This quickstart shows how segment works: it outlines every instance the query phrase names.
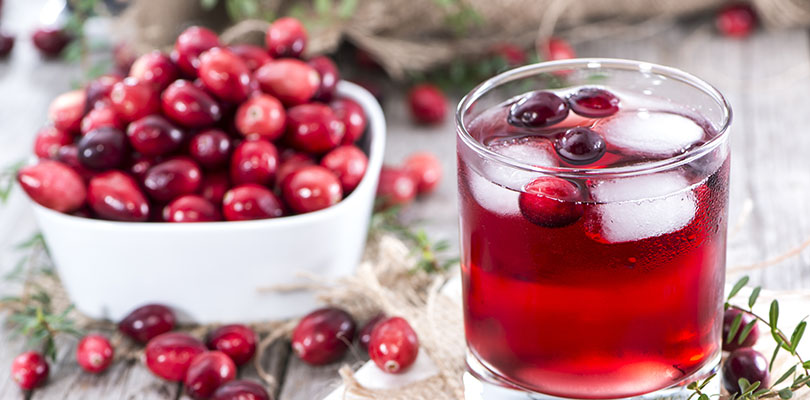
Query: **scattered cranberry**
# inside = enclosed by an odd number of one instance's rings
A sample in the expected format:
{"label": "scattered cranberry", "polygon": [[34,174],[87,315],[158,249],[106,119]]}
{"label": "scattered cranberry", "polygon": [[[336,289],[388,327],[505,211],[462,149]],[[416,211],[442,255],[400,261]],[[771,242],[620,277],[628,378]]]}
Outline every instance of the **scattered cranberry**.
{"label": "scattered cranberry", "polygon": [[284,17],[273,22],[266,33],[266,46],[269,52],[272,57],[298,57],[305,51],[307,43],[308,37],[306,30],[299,20],[291,17]]}
{"label": "scattered cranberry", "polygon": [[149,205],[144,195],[134,180],[123,172],[113,170],[94,176],[88,184],[87,197],[88,204],[99,217],[110,220],[140,222],[146,221],[149,217]]}
{"label": "scattered cranberry", "polygon": [[46,27],[37,29],[33,34],[32,39],[34,44],[45,57],[55,57],[59,55],[70,42],[72,38],[63,29],[57,28]]}
{"label": "scattered cranberry", "polygon": [[122,81],[124,79],[118,75],[110,74],[103,75],[89,82],[86,88],[86,102],[91,107],[95,107],[100,102],[106,103],[111,101],[110,95],[115,84]]}
{"label": "scattered cranberry", "polygon": [[568,42],[560,38],[551,37],[542,48],[541,53],[546,61],[551,61],[575,58],[576,56],[575,52]]}
{"label": "scattered cranberry", "polygon": [[378,200],[381,202],[380,206],[384,208],[405,205],[413,201],[416,196],[418,185],[413,176],[404,170],[384,165],[380,173],[377,191]]}
{"label": "scattered cranberry", "polygon": [[95,334],[91,334],[83,337],[78,344],[76,353],[77,361],[81,368],[90,373],[100,373],[107,369],[113,360],[114,352],[113,348],[109,341],[103,336]]}
{"label": "scattered cranberry", "polygon": [[584,88],[569,97],[568,100],[571,110],[580,115],[592,118],[600,118],[612,115],[619,111],[619,99],[614,95],[606,90],[595,88]]}
{"label": "scattered cranberry", "polygon": [[[755,324],[744,341],[740,344],[738,344],[738,339],[742,330],[747,324],[756,319],[752,314],[738,310],[739,309],[730,308],[724,312],[723,327],[723,334],[722,338],[723,342],[723,350],[728,351],[733,351],[739,348],[752,347],[756,342],[759,336],[759,330],[757,325]],[[728,336],[734,319],[738,314],[742,314],[740,326],[737,332],[730,342],[727,341]]]}
{"label": "scattered cranberry", "polygon": [[123,333],[139,343],[144,343],[161,334],[171,331],[175,327],[176,319],[172,310],[164,305],[156,304],[148,304],[137,308],[131,312],[119,322],[118,329]]}
{"label": "scattered cranberry", "polygon": [[95,172],[83,166],[79,160],[78,153],[78,147],[74,144],[67,144],[59,148],[55,157],[56,160],[72,168],[83,180],[87,181],[95,175]]}
{"label": "scattered cranberry", "polygon": [[259,384],[251,381],[243,380],[236,380],[224,384],[217,389],[211,398],[211,400],[268,400],[270,399],[265,389]]}
{"label": "scattered cranberry", "polygon": [[144,156],[155,157],[168,154],[173,152],[179,148],[184,138],[183,132],[163,117],[158,115],[150,115],[133,122],[128,126],[127,133],[130,143],[135,150]]}
{"label": "scattered cranberry", "polygon": [[175,332],[167,332],[159,335],[151,339],[147,344],[145,350],[145,359],[146,365],[152,373],[159,377],[169,381],[177,382],[181,381],[185,378],[193,359],[198,355],[204,353],[206,349],[202,342],[195,338],[185,333]]}
{"label": "scattered cranberry", "polygon": [[142,82],[135,78],[129,77],[120,82],[115,84],[110,94],[110,99],[115,110],[119,118],[128,123],[144,117],[148,115],[157,113],[160,109],[160,101],[158,89],[146,82]]}
{"label": "scattered cranberry", "polygon": [[212,48],[220,46],[219,38],[215,33],[208,29],[197,26],[192,26],[183,31],[176,40],[173,51],[171,53],[171,58],[183,72],[188,76],[196,76],[200,63],[199,57],[204,52]]}
{"label": "scattered cranberry", "polygon": [[606,152],[606,144],[604,139],[598,133],[587,127],[576,127],[567,130],[565,133],[554,141],[554,147],[559,156],[568,163],[576,165],[583,165],[595,162],[601,158]]}
{"label": "scattered cranberry", "polygon": [[447,112],[447,101],[443,92],[436,86],[429,84],[421,84],[411,88],[408,94],[408,102],[412,118],[416,122],[424,124],[436,124],[443,121]]}
{"label": "scattered cranberry", "polygon": [[762,354],[749,347],[744,347],[731,352],[725,361],[722,368],[722,379],[723,385],[728,392],[734,394],[740,391],[738,382],[740,378],[746,378],[750,383],[760,382],[762,387],[767,387],[769,382],[768,360]]}
{"label": "scattered cranberry", "polygon": [[9,33],[0,32],[0,59],[8,56],[13,48],[15,43],[15,37]]}
{"label": "scattered cranberry", "polygon": [[229,46],[229,50],[241,58],[251,73],[253,72],[263,65],[272,60],[272,59],[265,49],[259,46],[247,44],[241,44],[239,45]]}
{"label": "scattered cranberry", "polygon": [[42,159],[51,159],[55,157],[60,147],[73,143],[73,137],[69,133],[52,126],[46,126],[37,133],[34,144],[34,152],[36,156]]}
{"label": "scattered cranberry", "polygon": [[290,108],[287,113],[288,121],[286,138],[289,144],[294,148],[301,151],[318,154],[324,153],[336,147],[342,140],[345,133],[345,126],[336,116],[330,107],[319,103],[309,103]]}
{"label": "scattered cranberry", "polygon": [[228,173],[224,172],[208,173],[204,177],[199,192],[203,198],[218,206],[222,204],[223,200],[225,194],[231,186]]}
{"label": "scattered cranberry", "polygon": [[353,144],[362,137],[367,125],[367,119],[363,108],[353,100],[345,98],[340,98],[331,102],[330,105],[338,119],[342,121],[345,126],[345,133],[342,144]]}
{"label": "scattered cranberry", "polygon": [[339,202],[343,196],[340,180],[330,170],[320,166],[305,166],[292,173],[282,184],[282,194],[287,205],[294,211],[298,213],[305,213],[320,210],[331,206]]}
{"label": "scattered cranberry", "polygon": [[250,80],[251,80],[250,71],[247,66],[238,55],[226,49],[217,47],[209,50],[200,55],[198,73],[199,77],[206,88],[221,100],[231,102],[242,102],[248,97]]}
{"label": "scattered cranberry", "polygon": [[225,354],[219,351],[207,351],[194,357],[189,366],[184,381],[187,393],[194,399],[208,399],[214,392],[218,388],[223,384],[235,379],[236,373],[236,366],[232,360]]}
{"label": "scattered cranberry", "polygon": [[233,184],[253,183],[264,185],[270,184],[275,176],[278,162],[278,154],[275,146],[268,141],[259,139],[260,140],[248,140],[243,142],[237,146],[231,159],[230,173]]}
{"label": "scattered cranberry", "polygon": [[524,191],[519,195],[519,208],[525,218],[536,225],[548,228],[562,227],[570,225],[579,220],[583,212],[580,202],[580,192],[576,185],[564,179],[547,176],[536,179],[524,187]]}
{"label": "scattered cranberry", "polygon": [[372,331],[368,348],[370,358],[383,371],[394,374],[402,372],[409,368],[417,358],[419,347],[419,341],[416,333],[404,318],[398,317],[392,317],[380,322]]}
{"label": "scattered cranberry", "polygon": [[272,141],[278,139],[284,132],[284,128],[286,117],[286,113],[282,104],[275,97],[268,95],[259,95],[251,98],[239,106],[236,113],[235,120],[235,124],[238,131],[245,136],[257,136]]}
{"label": "scattered cranberry", "polygon": [[718,30],[725,36],[735,38],[744,38],[750,35],[757,25],[757,17],[755,12],[751,5],[746,3],[732,3],[724,7],[718,12],[715,22]]}
{"label": "scattered cranberry", "polygon": [[206,344],[209,349],[221,351],[233,360],[236,365],[244,365],[254,356],[257,338],[255,332],[250,328],[244,325],[235,324],[222,326],[209,333],[206,339]]}
{"label": "scattered cranberry", "polygon": [[223,201],[223,213],[226,220],[231,221],[249,220],[273,218],[282,216],[284,213],[282,205],[280,201],[273,192],[262,186],[254,184],[245,184],[231,189],[225,194]]}
{"label": "scattered cranberry", "polygon": [[368,321],[363,327],[360,331],[358,335],[358,342],[363,350],[368,351],[372,332],[377,325],[381,322],[387,318],[383,313],[377,315]]}
{"label": "scattered cranberry", "polygon": [[325,56],[319,56],[309,60],[307,63],[316,70],[320,77],[320,84],[314,96],[314,100],[325,102],[331,101],[335,93],[337,84],[340,79],[340,75],[336,65],[331,59]]}
{"label": "scattered cranberry", "polygon": [[264,92],[274,96],[287,106],[302,104],[312,99],[320,87],[321,79],[316,69],[304,62],[296,59],[277,59],[265,64],[255,72],[255,77]]}
{"label": "scattered cranberry", "polygon": [[417,185],[417,192],[421,194],[432,192],[439,184],[442,176],[442,169],[440,161],[432,154],[428,152],[416,152],[409,156],[404,163],[404,170],[412,176]]}
{"label": "scattered cranberry", "polygon": [[340,183],[343,193],[348,194],[356,188],[365,174],[368,163],[368,158],[362,150],[352,145],[345,145],[335,148],[324,156],[321,161],[321,165],[329,170],[336,175]]}
{"label": "scattered cranberry", "polygon": [[208,94],[188,81],[182,80],[178,80],[168,86],[161,96],[162,109],[165,115],[181,125],[192,128],[199,128],[208,126],[220,120],[222,116],[222,111],[218,103]]}
{"label": "scattered cranberry", "polygon": [[562,121],[568,116],[569,110],[568,104],[563,100],[551,92],[540,91],[531,93],[516,102],[510,107],[508,121],[512,125],[522,127],[536,128],[555,124]]}
{"label": "scattered cranberry", "polygon": [[280,163],[276,173],[276,180],[277,184],[282,185],[286,178],[296,171],[305,166],[315,165],[315,160],[309,154],[303,153],[296,153]]}
{"label": "scattered cranberry", "polygon": [[157,164],[149,169],[144,177],[143,184],[146,191],[150,197],[158,201],[167,202],[172,200],[182,195],[195,193],[201,185],[202,174],[198,166],[190,159],[186,157],[177,157]]}
{"label": "scattered cranberry", "polygon": [[128,74],[134,62],[136,61],[137,55],[132,45],[125,41],[120,41],[113,46],[113,58],[116,70],[124,74]]}
{"label": "scattered cranberry", "polygon": [[525,51],[520,47],[510,43],[502,43],[493,47],[493,53],[504,60],[508,66],[517,66],[525,64],[527,62],[528,58]]}
{"label": "scattered cranberry", "polygon": [[123,129],[124,125],[120,120],[112,107],[108,105],[103,105],[92,109],[86,114],[82,120],[80,129],[82,134],[85,134],[96,129],[104,127],[109,127],[117,129]]}
{"label": "scattered cranberry", "polygon": [[300,359],[312,365],[323,365],[340,359],[348,349],[355,335],[356,324],[351,315],[341,309],[333,307],[326,307],[314,311],[302,318],[292,333],[292,348]]}
{"label": "scattered cranberry", "polygon": [[63,163],[55,161],[42,160],[36,165],[23,167],[18,173],[17,179],[21,186],[31,199],[43,206],[57,211],[67,213],[75,211],[82,207],[87,195],[83,180],[73,169]]}
{"label": "scattered cranberry", "polygon": [[31,390],[42,385],[48,379],[49,371],[49,367],[45,358],[40,354],[34,351],[30,351],[21,354],[14,358],[11,368],[11,373],[13,381],[17,383],[23,390]]}
{"label": "scattered cranberry", "polygon": [[56,128],[69,132],[77,132],[80,130],[81,122],[86,110],[86,95],[84,90],[74,90],[57,96],[51,103],[48,110],[48,117],[53,123]]}
{"label": "scattered cranberry", "polygon": [[156,50],[145,54],[136,59],[129,70],[129,76],[135,78],[140,81],[153,85],[160,90],[164,89],[179,77],[179,69],[165,53]]}
{"label": "scattered cranberry", "polygon": [[128,146],[125,134],[117,129],[109,127],[102,127],[90,132],[85,135],[78,141],[77,145],[79,152],[79,160],[85,167],[96,170],[104,170],[116,168],[122,165],[127,156]]}
{"label": "scattered cranberry", "polygon": [[194,160],[204,167],[209,168],[216,168],[225,164],[228,160],[231,148],[231,142],[229,136],[225,133],[216,129],[210,129],[199,133],[192,138],[189,144],[189,153]]}
{"label": "scattered cranberry", "polygon": [[164,221],[177,223],[206,222],[217,221],[221,220],[220,212],[216,206],[201,196],[193,195],[185,195],[175,199],[164,208],[163,213],[163,217]]}

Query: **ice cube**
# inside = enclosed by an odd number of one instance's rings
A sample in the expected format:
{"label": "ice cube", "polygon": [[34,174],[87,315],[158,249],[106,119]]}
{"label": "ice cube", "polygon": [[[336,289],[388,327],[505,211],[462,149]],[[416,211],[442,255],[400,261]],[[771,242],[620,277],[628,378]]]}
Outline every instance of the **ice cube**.
{"label": "ice cube", "polygon": [[626,151],[647,156],[671,156],[679,153],[692,144],[702,139],[704,135],[704,130],[701,126],[691,119],[681,115],[667,112],[660,112],[643,110],[620,113],[613,117],[602,121],[596,126],[596,130],[602,132],[608,144]]}
{"label": "ice cube", "polygon": [[590,186],[591,195],[598,204],[594,207],[595,213],[590,214],[586,223],[589,231],[597,233],[600,238],[610,243],[621,243],[659,236],[679,230],[691,222],[697,209],[696,199],[689,181],[683,176],[675,172],[655,174],[601,181]]}
{"label": "ice cube", "polygon": [[505,188],[496,184],[474,171],[468,169],[468,176],[470,184],[470,190],[477,203],[486,209],[493,213],[501,215],[520,215],[518,200],[519,192]]}
{"label": "ice cube", "polygon": [[489,144],[489,148],[497,153],[521,162],[537,166],[557,166],[557,161],[552,144],[546,137],[528,136],[517,138],[505,138],[497,139]]}

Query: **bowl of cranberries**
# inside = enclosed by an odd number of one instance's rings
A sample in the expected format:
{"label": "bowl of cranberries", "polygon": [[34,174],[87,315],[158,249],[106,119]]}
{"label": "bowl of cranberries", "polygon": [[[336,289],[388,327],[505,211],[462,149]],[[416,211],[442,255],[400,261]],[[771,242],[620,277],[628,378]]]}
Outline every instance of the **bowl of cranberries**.
{"label": "bowl of cranberries", "polygon": [[37,135],[34,147],[37,160],[19,171],[18,182],[33,201],[35,215],[61,279],[77,309],[92,317],[118,320],[136,305],[151,302],[170,305],[189,321],[214,322],[263,320],[300,315],[315,305],[311,292],[263,290],[269,287],[302,283],[304,274],[328,279],[352,273],[362,254],[382,163],[385,135],[385,119],[377,101],[361,87],[340,80],[336,66],[328,57],[300,58],[306,44],[306,32],[297,20],[286,18],[274,22],[267,32],[267,46],[228,46],[207,28],[191,27],[180,34],[171,53],[150,52],[137,59],[126,76],[108,75],[95,79],[85,87],[56,97],[48,110],[49,124]]}

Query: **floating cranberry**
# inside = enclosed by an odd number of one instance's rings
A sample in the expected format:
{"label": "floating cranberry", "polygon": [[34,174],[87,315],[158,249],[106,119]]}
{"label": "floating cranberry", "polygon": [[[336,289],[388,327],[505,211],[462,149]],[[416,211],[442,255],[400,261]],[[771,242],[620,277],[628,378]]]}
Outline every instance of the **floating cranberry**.
{"label": "floating cranberry", "polygon": [[60,147],[57,152],[55,159],[60,162],[63,163],[73,169],[83,180],[87,181],[95,175],[95,172],[83,166],[79,160],[78,153],[78,147],[74,144],[69,144]]}
{"label": "floating cranberry", "polygon": [[411,88],[408,94],[408,101],[411,117],[415,122],[425,124],[437,124],[443,121],[447,113],[447,101],[443,92],[436,86],[429,84],[421,84]]}
{"label": "floating cranberry", "polygon": [[86,88],[86,102],[91,107],[95,107],[98,102],[111,102],[110,96],[115,84],[122,81],[124,79],[118,75],[110,74],[103,75],[89,82]]}
{"label": "floating cranberry", "polygon": [[340,144],[345,133],[345,125],[339,120],[330,107],[319,103],[308,103],[290,108],[287,113],[288,120],[286,138],[290,146],[298,150],[315,154],[325,153]]}
{"label": "floating cranberry", "polygon": [[189,144],[189,153],[194,160],[204,167],[209,168],[216,168],[225,164],[229,158],[231,147],[231,141],[228,135],[220,130],[214,129],[210,129],[199,133],[192,138]]}
{"label": "floating cranberry", "polygon": [[85,115],[81,122],[81,133],[85,134],[96,129],[104,127],[109,127],[117,129],[123,129],[124,125],[119,119],[115,110],[111,106],[103,105],[92,109]]}
{"label": "floating cranberry", "polygon": [[239,45],[230,46],[228,49],[235,54],[240,57],[250,71],[253,72],[266,63],[273,60],[272,59],[265,49],[259,46],[247,44],[241,44]]}
{"label": "floating cranberry", "polygon": [[345,133],[342,144],[353,144],[362,137],[367,125],[367,119],[363,108],[353,100],[346,98],[340,98],[331,102],[330,105],[338,119],[344,123],[345,127]]}
{"label": "floating cranberry", "polygon": [[84,90],[74,90],[62,94],[55,98],[51,103],[48,110],[48,117],[56,128],[69,132],[77,132],[80,130],[81,122],[86,110],[86,95]]}
{"label": "floating cranberry", "polygon": [[184,73],[188,76],[196,76],[200,63],[199,57],[204,52],[212,48],[220,46],[219,38],[215,33],[208,29],[197,26],[192,26],[183,31],[177,38],[172,52],[171,53],[171,58],[180,69]]}
{"label": "floating cranberry", "polygon": [[181,381],[185,378],[193,359],[198,355],[204,353],[206,349],[202,342],[195,338],[185,333],[175,332],[167,332],[159,335],[151,339],[147,344],[145,350],[145,359],[146,365],[152,373],[159,377],[169,381],[177,382]]}
{"label": "floating cranberry", "polygon": [[323,56],[319,56],[309,60],[307,64],[316,70],[320,77],[320,82],[317,90],[313,98],[318,101],[326,102],[331,101],[335,93],[337,84],[340,79],[340,75],[336,65],[329,57]]}
{"label": "floating cranberry", "polygon": [[395,374],[407,370],[416,360],[419,349],[419,341],[416,333],[404,318],[398,317],[392,317],[378,323],[371,333],[368,349],[371,360],[384,372]]}
{"label": "floating cranberry", "polygon": [[220,120],[222,116],[222,111],[218,103],[208,94],[188,81],[182,80],[178,80],[168,86],[161,96],[162,109],[165,115],[181,125],[192,128],[199,128],[208,126]]}
{"label": "floating cranberry", "polygon": [[564,227],[572,224],[580,218],[583,212],[582,206],[579,202],[581,195],[577,186],[570,182],[560,178],[545,176],[536,179],[524,187],[524,191],[519,195],[519,208],[524,217],[534,224],[548,228]]}
{"label": "floating cranberry", "polygon": [[221,351],[233,360],[236,365],[244,365],[255,355],[257,337],[254,331],[245,325],[234,324],[222,326],[209,333],[206,339],[206,344],[209,349]]}
{"label": "floating cranberry", "polygon": [[294,211],[298,213],[312,212],[326,208],[338,203],[343,198],[343,193],[339,179],[329,170],[320,166],[304,166],[287,177],[281,186],[284,199],[287,205]]}
{"label": "floating cranberry", "polygon": [[223,198],[223,213],[226,220],[233,221],[263,219],[280,217],[284,214],[284,210],[280,201],[273,192],[262,186],[254,184],[246,184],[232,188],[228,191]]}
{"label": "floating cranberry", "polygon": [[120,82],[115,84],[110,94],[110,98],[113,107],[121,120],[128,123],[144,117],[148,115],[157,113],[160,109],[159,93],[158,89],[146,82],[142,82],[134,78],[130,77]]}
{"label": "floating cranberry", "polygon": [[179,77],[179,69],[165,53],[156,50],[145,54],[136,59],[129,70],[129,76],[135,78],[140,81],[153,85],[160,90],[164,89]]}
{"label": "floating cranberry", "polygon": [[109,341],[103,335],[91,334],[83,337],[78,344],[76,354],[77,361],[80,367],[86,371],[92,373],[100,373],[107,369],[113,360],[114,352],[113,348]]}
{"label": "floating cranberry", "polygon": [[271,141],[278,139],[284,132],[284,127],[286,119],[286,113],[282,104],[275,97],[268,95],[259,95],[249,99],[238,107],[235,118],[235,124],[238,131],[245,136],[258,136],[264,139]]}
{"label": "floating cranberry", "polygon": [[224,172],[208,173],[204,177],[199,192],[203,198],[218,206],[222,204],[223,200],[225,194],[231,186],[228,173]]}
{"label": "floating cranberry", "polygon": [[206,89],[222,100],[230,102],[242,102],[248,97],[250,81],[251,80],[250,71],[240,57],[227,49],[217,47],[209,50],[201,54],[198,72],[199,77]]}
{"label": "floating cranberry", "polygon": [[522,127],[537,128],[552,125],[561,122],[568,116],[569,110],[568,104],[562,99],[550,92],[540,91],[525,96],[510,107],[508,121],[512,125]]}
{"label": "floating cranberry", "polygon": [[311,365],[323,365],[340,359],[348,349],[355,335],[356,324],[350,314],[343,310],[335,307],[326,307],[314,311],[302,318],[292,333],[292,347],[297,356],[302,360]]}
{"label": "floating cranberry", "polygon": [[31,390],[42,385],[48,379],[49,371],[49,367],[45,357],[38,353],[33,351],[29,351],[21,354],[14,358],[11,368],[11,372],[12,380],[24,390]]}
{"label": "floating cranberry", "polygon": [[568,42],[560,38],[551,37],[548,41],[547,40],[541,50],[541,53],[546,61],[551,61],[575,58],[576,56],[575,52]]}
{"label": "floating cranberry", "polygon": [[63,29],[50,27],[44,27],[36,30],[31,36],[33,43],[37,48],[41,54],[47,57],[54,57],[59,56],[72,39],[70,35]]}
{"label": "floating cranberry", "polygon": [[70,167],[60,162],[44,160],[35,165],[23,167],[18,173],[17,179],[21,186],[31,199],[43,206],[61,212],[68,213],[78,210],[84,204],[87,194],[82,178]]}
{"label": "floating cranberry", "polygon": [[242,380],[234,380],[219,387],[214,393],[211,398],[211,400],[268,400],[270,399],[265,389],[259,384],[252,381]]}
{"label": "floating cranberry", "polygon": [[762,387],[767,387],[769,379],[768,361],[762,354],[749,347],[744,347],[731,352],[723,364],[722,371],[722,380],[724,388],[731,394],[738,393],[740,389],[738,382],[740,378],[746,378],[750,383],[760,382]]}
{"label": "floating cranberry", "polygon": [[363,350],[368,351],[372,332],[377,325],[381,322],[388,318],[383,314],[378,314],[367,322],[360,331],[358,335],[358,342],[360,346]]}
{"label": "floating cranberry", "polygon": [[12,35],[4,32],[0,32],[0,58],[4,58],[8,56],[13,48],[15,43],[15,37]]}
{"label": "floating cranberry", "polygon": [[164,333],[169,332],[175,327],[176,317],[171,309],[163,305],[157,304],[148,304],[139,307],[131,312],[119,322],[118,329],[123,333],[139,343],[145,343],[157,336]]}
{"label": "floating cranberry", "polygon": [[316,69],[304,62],[296,59],[277,59],[265,64],[255,72],[255,77],[264,92],[274,96],[287,106],[302,104],[312,99],[320,86],[321,79]]}
{"label": "floating cranberry", "polygon": [[286,179],[291,174],[304,166],[315,165],[315,161],[312,156],[305,153],[296,153],[286,159],[287,160],[282,161],[277,170],[276,175],[276,181],[280,186]]}
{"label": "floating cranberry", "polygon": [[385,208],[393,206],[400,206],[408,204],[412,202],[416,196],[418,185],[413,176],[403,169],[387,166],[383,166],[380,175],[376,194],[381,207]]}
{"label": "floating cranberry", "polygon": [[[726,351],[733,351],[739,348],[752,347],[756,342],[759,336],[759,330],[757,325],[755,324],[744,341],[740,344],[738,344],[738,338],[740,337],[740,333],[747,324],[756,319],[752,314],[738,310],[739,309],[730,308],[724,312],[723,327],[723,337],[722,335],[723,344],[722,348]],[[731,325],[738,314],[742,314],[740,325],[737,332],[730,342],[727,341],[728,335],[730,333]]]}
{"label": "floating cranberry", "polygon": [[184,136],[183,132],[163,117],[158,115],[150,115],[132,122],[127,129],[127,135],[130,143],[135,150],[143,155],[150,157],[155,157],[168,154],[173,152],[179,148],[183,140]]}
{"label": "floating cranberry", "polygon": [[757,25],[757,17],[755,12],[751,5],[746,3],[731,3],[719,10],[715,20],[716,26],[719,32],[728,37],[737,38],[744,38],[750,35]]}
{"label": "floating cranberry", "polygon": [[73,137],[69,133],[52,126],[46,126],[37,133],[34,144],[34,154],[38,157],[44,159],[55,158],[60,147],[73,143]]}
{"label": "floating cranberry", "polygon": [[368,163],[368,158],[362,150],[352,145],[345,145],[335,148],[324,156],[321,161],[321,165],[329,170],[336,175],[340,183],[343,193],[349,193],[357,187],[365,174]]}
{"label": "floating cranberry", "polygon": [[266,33],[266,46],[269,52],[272,57],[298,57],[305,51],[307,43],[308,37],[306,30],[299,20],[291,17],[282,17],[273,22]]}
{"label": "floating cranberry", "polygon": [[431,153],[427,152],[417,152],[410,155],[404,162],[404,170],[412,176],[417,185],[417,192],[420,194],[428,193],[434,190],[440,183],[442,175],[442,169],[441,164],[437,157]]}
{"label": "floating cranberry", "polygon": [[150,197],[158,201],[167,202],[172,200],[182,195],[191,194],[197,191],[201,184],[202,174],[198,166],[190,159],[186,157],[177,157],[157,164],[149,169],[144,177],[143,184]]}
{"label": "floating cranberry", "polygon": [[193,195],[185,195],[175,199],[164,208],[163,213],[163,220],[167,222],[182,223],[219,221],[221,218],[219,210],[215,205],[201,196]]}
{"label": "floating cranberry", "polygon": [[87,197],[88,204],[99,217],[111,220],[139,222],[146,221],[149,217],[149,205],[144,195],[134,180],[123,172],[113,170],[99,174],[93,177],[88,184]]}
{"label": "floating cranberry", "polygon": [[219,386],[235,379],[236,373],[236,367],[233,361],[225,354],[219,351],[207,351],[194,357],[189,366],[184,381],[186,391],[193,399],[208,399]]}
{"label": "floating cranberry", "polygon": [[573,94],[568,99],[570,109],[576,113],[583,116],[593,118],[600,118],[612,115],[619,111],[619,99],[611,93],[603,89],[593,88],[584,88]]}
{"label": "floating cranberry", "polygon": [[567,130],[565,133],[554,141],[554,147],[557,153],[562,159],[571,164],[578,165],[583,165],[595,162],[601,158],[606,152],[606,144],[603,138],[596,132],[586,127],[576,127]]}

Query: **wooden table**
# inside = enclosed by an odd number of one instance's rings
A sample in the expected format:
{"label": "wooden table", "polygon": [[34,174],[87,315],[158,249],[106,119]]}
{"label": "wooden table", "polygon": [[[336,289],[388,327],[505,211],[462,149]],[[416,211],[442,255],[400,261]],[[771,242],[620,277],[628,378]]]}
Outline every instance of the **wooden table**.
{"label": "wooden table", "polygon": [[[632,58],[680,67],[708,80],[726,94],[734,107],[731,209],[732,224],[749,198],[754,207],[748,222],[729,241],[729,266],[764,260],[799,244],[810,235],[810,96],[810,43],[807,30],[760,32],[748,40],[727,40],[714,34],[708,20],[648,27],[627,36],[609,37],[575,45],[580,56]],[[56,94],[70,89],[71,80],[80,77],[77,69],[59,62],[41,60],[27,38],[36,23],[43,0],[6,1],[2,27],[19,35],[12,57],[0,63],[0,165],[6,165],[29,155],[33,136],[44,122],[47,105]],[[385,106],[389,132],[386,159],[394,164],[414,150],[430,150],[440,155],[447,175],[437,193],[417,203],[407,212],[409,218],[423,220],[422,224],[435,238],[454,238],[457,233],[455,170],[455,133],[451,117],[441,126],[428,128],[410,124],[401,96],[389,96]],[[49,385],[30,394],[30,399],[168,399],[185,398],[179,385],[165,383],[152,376],[139,362],[118,363],[100,377],[82,373],[75,363],[73,341],[62,344],[58,362],[52,366]],[[278,397],[283,400],[310,400],[319,398],[337,384],[336,364],[319,368],[308,367],[290,355],[287,344],[278,344],[263,362],[283,382]],[[0,273],[11,268],[19,256],[12,247],[36,230],[25,198],[18,189],[0,209]],[[810,251],[767,269],[751,273],[752,280],[769,289],[805,289],[810,287]],[[8,377],[12,358],[23,350],[23,343],[0,328],[0,399],[25,398]],[[0,281],[0,293],[9,294],[16,288]],[[247,368],[241,376],[255,378],[255,371]]]}

